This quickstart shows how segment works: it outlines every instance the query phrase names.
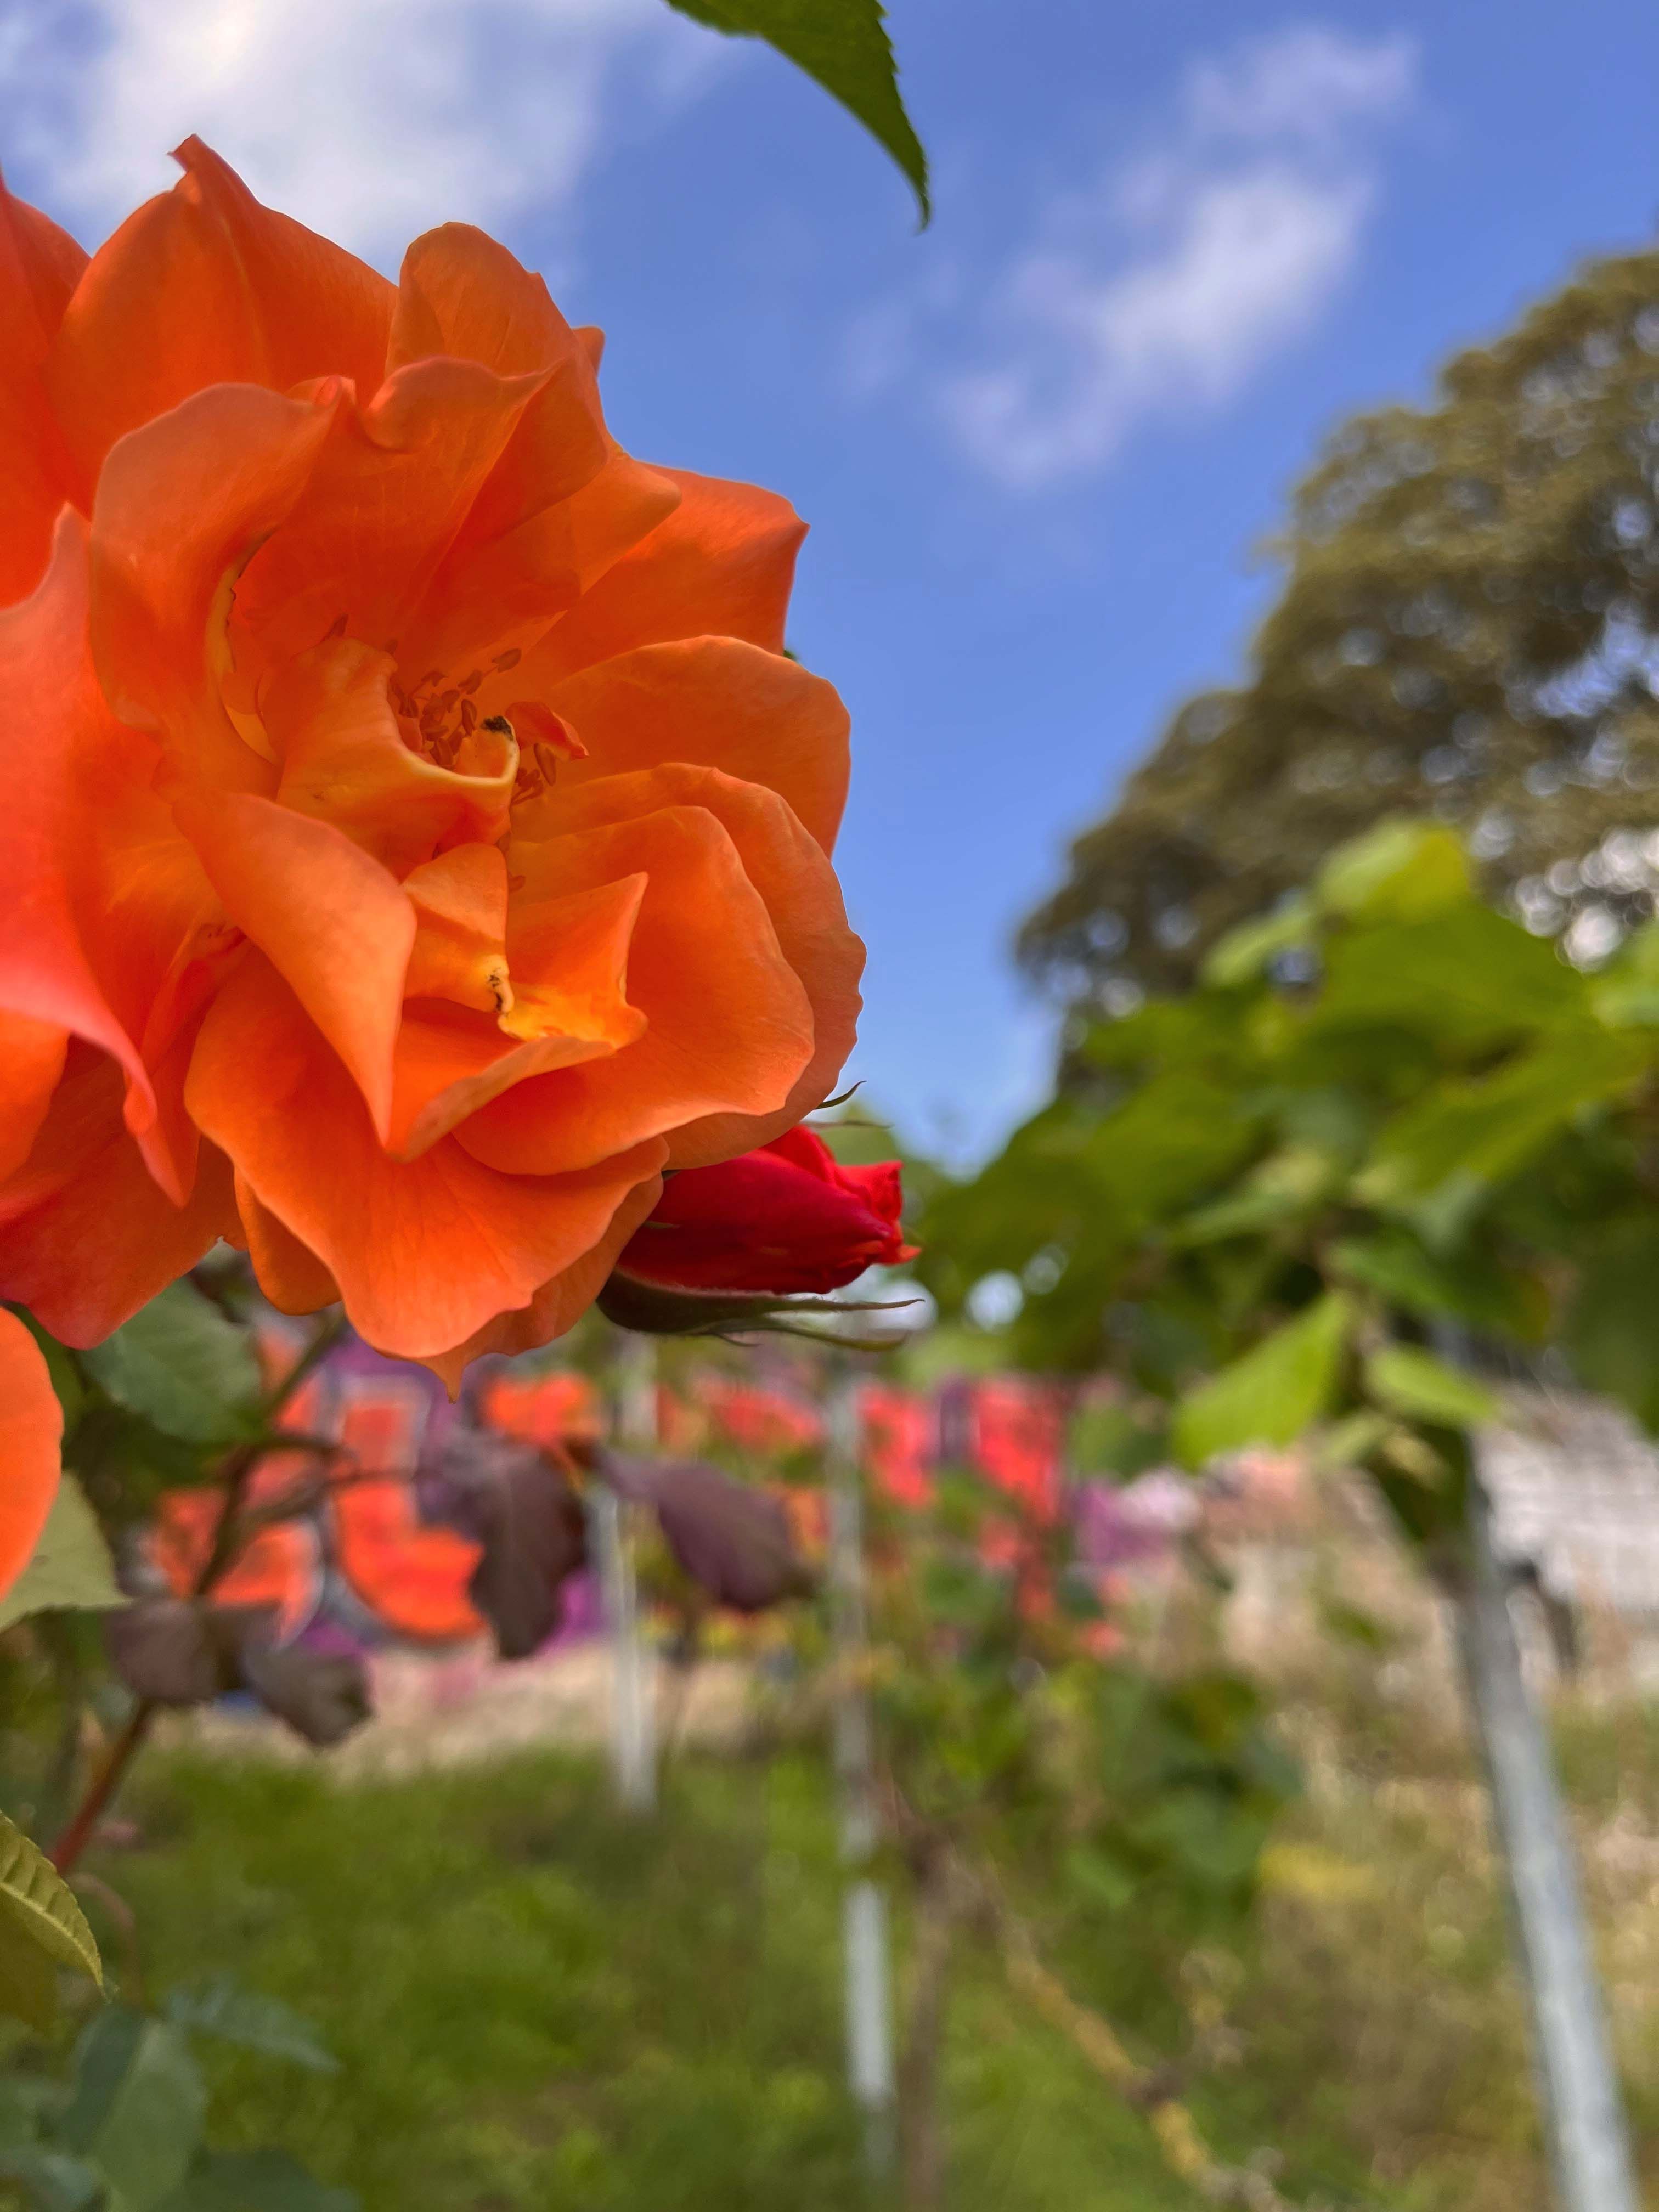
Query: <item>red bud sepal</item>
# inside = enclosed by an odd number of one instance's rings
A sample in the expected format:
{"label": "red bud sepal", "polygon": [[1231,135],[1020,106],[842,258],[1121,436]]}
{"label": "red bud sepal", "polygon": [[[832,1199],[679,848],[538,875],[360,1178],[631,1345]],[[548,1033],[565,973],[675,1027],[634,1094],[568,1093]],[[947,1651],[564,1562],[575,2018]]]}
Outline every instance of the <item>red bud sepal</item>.
{"label": "red bud sepal", "polygon": [[902,1330],[854,1335],[842,1330],[807,1326],[799,1316],[896,1312],[918,1301],[854,1301],[809,1296],[783,1297],[771,1294],[701,1291],[665,1285],[618,1270],[612,1273],[596,1300],[600,1311],[617,1326],[643,1334],[672,1336],[714,1336],[735,1340],[759,1333],[786,1334],[826,1345],[870,1352],[890,1350],[902,1340]]}

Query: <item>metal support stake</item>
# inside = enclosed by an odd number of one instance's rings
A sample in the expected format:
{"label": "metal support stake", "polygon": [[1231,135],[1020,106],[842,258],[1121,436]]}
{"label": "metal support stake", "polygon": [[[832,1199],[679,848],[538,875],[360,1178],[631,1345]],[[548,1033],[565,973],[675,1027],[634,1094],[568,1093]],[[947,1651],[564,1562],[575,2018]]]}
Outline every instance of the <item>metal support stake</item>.
{"label": "metal support stake", "polygon": [[[647,1814],[656,1805],[655,1660],[641,1635],[630,1522],[631,1509],[611,1490],[600,1488],[594,1498],[594,1522],[612,1657],[611,1739],[613,1783],[617,1802],[626,1811]],[[617,1441],[627,1450],[647,1454],[656,1444],[656,1346],[649,1337],[629,1334],[621,1339],[617,1361],[616,1425]]]}
{"label": "metal support stake", "polygon": [[1477,1476],[1470,1482],[1468,1572],[1455,1596],[1458,1642],[1488,1776],[1495,1839],[1509,1884],[1532,2024],[1544,2125],[1562,2212],[1640,2212],[1627,2129],[1571,1838],[1544,1724],[1527,1687],[1508,1602],[1504,1571],[1493,1546],[1489,1504]]}
{"label": "metal support stake", "polygon": [[871,2172],[879,2179],[890,2172],[893,2161],[896,2094],[892,2030],[890,1950],[886,1895],[870,1872],[879,1836],[874,1796],[873,1744],[869,1703],[861,1677],[867,1634],[864,1580],[858,1384],[842,1371],[832,1382],[827,1412],[832,1649],[836,1683],[834,1717],[834,1757],[840,1797],[841,1856],[846,1875],[842,1900],[847,2059],[849,2089],[865,2117],[866,2156]]}

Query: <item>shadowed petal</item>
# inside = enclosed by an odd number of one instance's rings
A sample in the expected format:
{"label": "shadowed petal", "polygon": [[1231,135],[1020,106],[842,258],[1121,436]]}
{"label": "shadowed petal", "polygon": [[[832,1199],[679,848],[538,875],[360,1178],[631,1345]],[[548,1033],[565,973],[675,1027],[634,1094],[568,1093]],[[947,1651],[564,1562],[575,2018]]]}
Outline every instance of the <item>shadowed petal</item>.
{"label": "shadowed petal", "polygon": [[485,1354],[512,1355],[539,1348],[570,1330],[589,1309],[616,1265],[618,1255],[658,1202],[663,1186],[661,1176],[653,1175],[624,1198],[603,1238],[592,1249],[538,1290],[527,1307],[503,1314],[451,1351],[422,1361],[445,1382],[452,1397],[457,1396],[466,1366]]}
{"label": "shadowed petal", "polygon": [[119,442],[103,469],[92,512],[92,632],[94,658],[106,695],[120,719],[159,734],[175,782],[216,784],[233,789],[269,789],[276,779],[258,730],[239,729],[225,709],[221,685],[231,670],[225,631],[236,581],[254,552],[289,516],[306,486],[342,400],[337,388],[301,400],[245,386],[223,386],[202,392]]}
{"label": "shadowed petal", "polygon": [[307,1315],[339,1300],[338,1285],[321,1261],[262,1205],[244,1177],[239,1175],[234,1179],[235,1200],[246,1240],[246,1249],[262,1292],[278,1310],[291,1315]]}
{"label": "shadowed petal", "polygon": [[407,894],[386,869],[332,825],[292,811],[255,795],[226,793],[180,802],[176,811],[229,916],[281,974],[359,1085],[377,1128],[384,1134],[390,1121],[393,1054],[401,1014],[404,978],[416,933],[416,911]]}
{"label": "shadowed petal", "polygon": [[118,1083],[109,1063],[88,1060],[78,1078],[73,1060],[29,1161],[0,1191],[0,1297],[25,1305],[60,1340],[81,1348],[97,1343],[199,1260],[222,1236],[235,1233],[236,1218],[228,1166],[222,1155],[204,1146],[188,1203],[178,1207],[158,1187],[121,1120]]}
{"label": "shadowed petal", "polygon": [[135,1039],[179,945],[200,920],[207,886],[149,787],[156,756],[146,740],[111,717],[92,672],[87,649],[86,526],[67,511],[59,526],[52,566],[33,599],[0,614],[0,690],[6,802],[0,812],[0,1009],[85,1039],[116,1060],[127,1079],[127,1120],[174,1197],[182,1198],[188,1181],[157,1127],[155,1089]]}
{"label": "shadowed petal", "polygon": [[354,641],[341,640],[299,656],[279,671],[262,696],[261,709],[283,772],[276,795],[283,806],[330,821],[399,876],[429,856],[439,844],[465,840],[492,844],[505,831],[520,755],[512,736],[479,726],[462,741],[454,769],[441,767],[405,744],[387,696],[390,657]]}
{"label": "shadowed petal", "polygon": [[250,676],[323,641],[343,621],[346,635],[391,650],[395,640],[410,683],[417,682],[428,665],[446,665],[414,617],[416,607],[543,380],[541,374],[504,379],[474,362],[442,358],[416,362],[394,371],[368,405],[341,408],[304,492],[280,530],[254,555],[238,586],[230,640],[234,658]]}
{"label": "shadowed petal", "polygon": [[0,1594],[9,1589],[33,1553],[46,1523],[58,1484],[63,1419],[44,1356],[25,1324],[11,1313],[0,1312]]}

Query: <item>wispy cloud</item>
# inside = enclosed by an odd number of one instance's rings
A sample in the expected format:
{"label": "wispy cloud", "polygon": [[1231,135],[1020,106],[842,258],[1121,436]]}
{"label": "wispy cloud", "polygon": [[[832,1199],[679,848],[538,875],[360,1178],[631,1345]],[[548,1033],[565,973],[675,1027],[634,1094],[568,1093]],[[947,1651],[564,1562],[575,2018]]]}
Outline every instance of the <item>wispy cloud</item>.
{"label": "wispy cloud", "polygon": [[[1103,467],[1146,420],[1213,410],[1231,399],[1258,369],[1313,325],[1354,264],[1376,191],[1378,135],[1409,106],[1415,83],[1415,48],[1403,37],[1367,41],[1313,25],[1287,31],[1194,66],[1182,88],[1164,142],[1043,210],[1028,244],[992,283],[954,349],[970,364],[944,380],[941,416],[962,448],[984,470],[1012,489],[1038,489]],[[872,323],[855,364],[866,390],[900,356],[896,330]]]}
{"label": "wispy cloud", "polygon": [[722,64],[724,44],[672,17],[659,0],[82,0],[78,11],[34,7],[0,14],[0,111],[9,118],[0,152],[60,216],[92,238],[174,176],[166,149],[193,131],[232,160],[262,198],[385,264],[421,228],[451,216],[496,224],[522,211],[562,212],[601,146],[610,89],[623,70],[648,112],[676,105]]}

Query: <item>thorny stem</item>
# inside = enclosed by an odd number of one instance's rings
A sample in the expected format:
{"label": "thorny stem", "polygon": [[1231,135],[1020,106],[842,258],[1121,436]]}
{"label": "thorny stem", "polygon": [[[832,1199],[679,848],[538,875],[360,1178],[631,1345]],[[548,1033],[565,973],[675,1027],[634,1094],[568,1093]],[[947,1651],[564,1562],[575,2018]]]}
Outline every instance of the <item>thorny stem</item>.
{"label": "thorny stem", "polygon": [[[76,1866],[134,1757],[148,1738],[159,1708],[155,1699],[142,1697],[111,1742],[81,1802],[49,1856],[58,1874],[67,1876]],[[289,1438],[262,1433],[257,1439],[233,1449],[220,1465],[224,1498],[210,1552],[193,1583],[191,1595],[198,1599],[207,1596],[234,1562],[244,1531],[240,1509],[249,1480],[259,1459],[271,1449],[289,1449]],[[337,1312],[323,1323],[288,1374],[268,1395],[261,1408],[260,1431],[268,1431],[305,1381],[340,1340],[346,1327],[344,1314]]]}

